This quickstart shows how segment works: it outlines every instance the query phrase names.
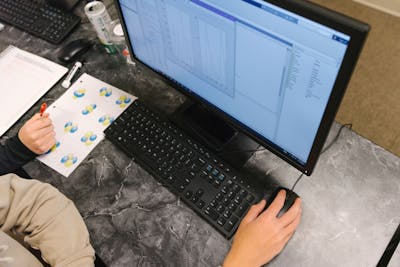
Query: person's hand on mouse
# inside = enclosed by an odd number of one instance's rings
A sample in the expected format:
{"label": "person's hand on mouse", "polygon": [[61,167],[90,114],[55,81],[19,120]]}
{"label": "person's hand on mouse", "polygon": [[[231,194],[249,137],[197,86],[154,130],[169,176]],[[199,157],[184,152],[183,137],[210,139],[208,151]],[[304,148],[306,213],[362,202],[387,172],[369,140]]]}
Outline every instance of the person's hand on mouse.
{"label": "person's hand on mouse", "polygon": [[41,117],[39,113],[36,114],[23,125],[19,131],[18,136],[21,142],[29,149],[33,152],[40,155],[47,152],[56,142],[55,136],[54,127],[48,113],[44,113]]}
{"label": "person's hand on mouse", "polygon": [[268,208],[262,212],[266,204],[265,199],[257,204],[252,206],[242,221],[235,236],[230,250],[224,261],[223,267],[229,267],[244,266],[249,267],[256,266],[260,266],[268,262],[281,252],[294,233],[299,224],[301,216],[301,201],[298,197],[291,208],[279,218],[276,217],[278,213],[284,205],[286,194],[285,190],[281,190]]}

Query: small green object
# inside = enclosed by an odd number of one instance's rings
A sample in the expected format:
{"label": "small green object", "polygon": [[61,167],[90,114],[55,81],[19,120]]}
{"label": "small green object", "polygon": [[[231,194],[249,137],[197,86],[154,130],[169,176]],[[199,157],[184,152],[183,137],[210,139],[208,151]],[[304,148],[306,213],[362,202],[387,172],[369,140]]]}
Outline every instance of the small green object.
{"label": "small green object", "polygon": [[118,51],[117,50],[114,44],[104,44],[104,46],[108,54],[114,54]]}

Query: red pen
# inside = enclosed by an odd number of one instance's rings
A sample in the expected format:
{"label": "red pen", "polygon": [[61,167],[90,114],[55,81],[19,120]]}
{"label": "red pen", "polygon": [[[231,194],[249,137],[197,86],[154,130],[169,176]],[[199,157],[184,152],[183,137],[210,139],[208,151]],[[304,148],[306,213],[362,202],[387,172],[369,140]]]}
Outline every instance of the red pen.
{"label": "red pen", "polygon": [[45,110],[46,110],[47,106],[47,104],[45,103],[43,103],[40,108],[40,116],[42,117]]}

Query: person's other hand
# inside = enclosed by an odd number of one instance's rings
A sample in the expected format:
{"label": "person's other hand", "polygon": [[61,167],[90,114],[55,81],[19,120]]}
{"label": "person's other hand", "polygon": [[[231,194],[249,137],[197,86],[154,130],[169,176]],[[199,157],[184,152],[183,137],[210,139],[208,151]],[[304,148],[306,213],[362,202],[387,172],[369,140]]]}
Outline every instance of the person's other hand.
{"label": "person's other hand", "polygon": [[19,131],[18,136],[22,143],[29,149],[33,152],[37,154],[42,154],[48,151],[56,142],[54,128],[51,120],[48,113],[44,113],[41,118],[40,113],[36,114],[23,125]]}
{"label": "person's other hand", "polygon": [[289,210],[279,218],[275,217],[283,206],[285,200],[286,192],[282,189],[268,208],[268,209],[261,213],[267,202],[263,200],[257,204],[252,206],[242,221],[233,240],[232,246],[224,262],[223,267],[249,266],[260,266],[268,262],[281,252],[294,233],[300,221],[301,215],[301,201],[298,197],[295,202]]}

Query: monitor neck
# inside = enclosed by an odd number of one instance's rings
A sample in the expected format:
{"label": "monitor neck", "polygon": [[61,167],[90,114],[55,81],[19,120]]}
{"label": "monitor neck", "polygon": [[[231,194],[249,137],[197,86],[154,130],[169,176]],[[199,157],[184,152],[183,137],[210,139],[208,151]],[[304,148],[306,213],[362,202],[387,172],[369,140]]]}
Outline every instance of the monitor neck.
{"label": "monitor neck", "polygon": [[170,116],[170,120],[180,128],[184,130],[190,136],[204,145],[223,159],[237,168],[242,167],[252,155],[254,150],[256,150],[260,145],[255,141],[233,127],[233,126],[210,110],[200,105],[187,100],[183,105],[182,105]]}

